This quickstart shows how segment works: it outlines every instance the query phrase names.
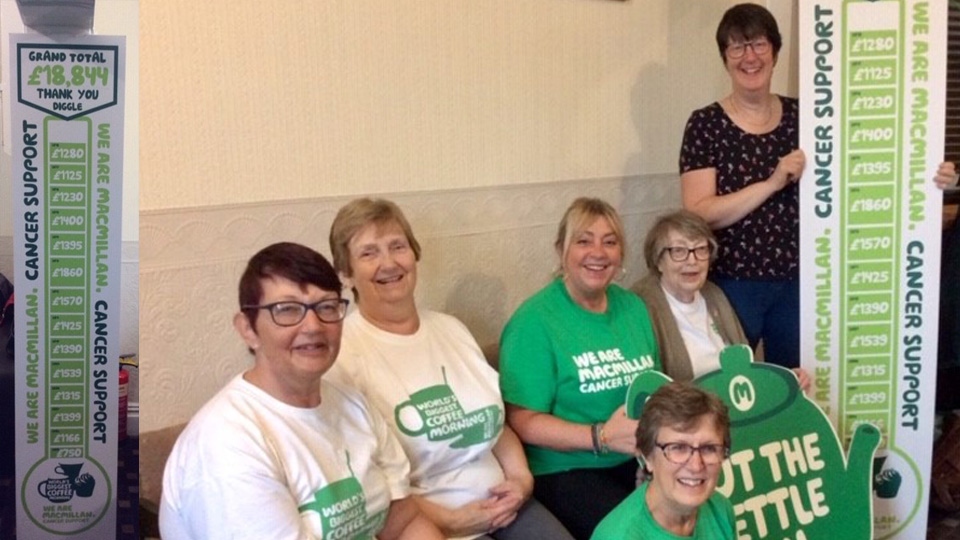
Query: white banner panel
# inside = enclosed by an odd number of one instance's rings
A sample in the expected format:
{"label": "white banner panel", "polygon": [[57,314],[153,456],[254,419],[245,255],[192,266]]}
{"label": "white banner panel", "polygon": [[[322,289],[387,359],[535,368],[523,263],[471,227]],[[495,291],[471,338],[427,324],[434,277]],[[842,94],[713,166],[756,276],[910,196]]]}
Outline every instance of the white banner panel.
{"label": "white banner panel", "polygon": [[874,537],[913,540],[926,537],[936,367],[942,196],[931,181],[943,154],[947,0],[801,0],[799,11],[801,110],[801,146],[807,154],[807,166],[801,184],[801,325],[803,366],[814,375],[814,400],[824,408],[846,444],[857,425],[865,422],[879,427],[884,437],[873,464]]}
{"label": "white banner panel", "polygon": [[64,537],[101,540],[116,538],[116,501],[119,341],[124,52],[124,37],[86,36],[57,39],[34,34],[11,34],[13,167],[14,229],[17,449],[17,538],[26,540]]}

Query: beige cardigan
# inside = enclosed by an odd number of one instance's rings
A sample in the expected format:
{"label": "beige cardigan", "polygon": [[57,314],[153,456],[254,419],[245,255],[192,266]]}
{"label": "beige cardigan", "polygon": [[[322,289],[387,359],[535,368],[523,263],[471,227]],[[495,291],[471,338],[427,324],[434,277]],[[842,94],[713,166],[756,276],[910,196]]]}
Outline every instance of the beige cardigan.
{"label": "beige cardigan", "polygon": [[[664,373],[677,381],[688,381],[693,379],[693,369],[688,352],[657,275],[650,274],[634,284],[631,290],[643,299],[648,309],[657,340]],[[724,293],[713,282],[707,281],[700,291],[706,302],[708,313],[716,324],[725,344],[748,344],[747,339],[737,317]]]}

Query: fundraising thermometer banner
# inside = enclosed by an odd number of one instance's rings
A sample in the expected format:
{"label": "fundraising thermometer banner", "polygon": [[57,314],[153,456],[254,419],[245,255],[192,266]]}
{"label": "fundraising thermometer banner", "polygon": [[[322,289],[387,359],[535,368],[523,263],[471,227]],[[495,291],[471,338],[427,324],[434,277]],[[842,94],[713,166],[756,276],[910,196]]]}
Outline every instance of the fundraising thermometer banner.
{"label": "fundraising thermometer banner", "polygon": [[938,312],[942,195],[931,182],[943,152],[947,0],[801,0],[800,7],[801,145],[808,159],[801,183],[801,312],[803,365],[814,378],[814,399],[830,417],[846,446],[858,425],[870,424],[880,429],[883,439],[874,459],[872,484],[875,538],[924,539],[926,530],[933,421]]}
{"label": "fundraising thermometer banner", "polygon": [[73,538],[106,539],[115,538],[120,290],[121,207],[123,119],[124,37],[74,36],[61,41],[35,34],[11,35],[12,139],[12,176],[14,187],[15,338],[17,363],[16,412],[18,539]]}

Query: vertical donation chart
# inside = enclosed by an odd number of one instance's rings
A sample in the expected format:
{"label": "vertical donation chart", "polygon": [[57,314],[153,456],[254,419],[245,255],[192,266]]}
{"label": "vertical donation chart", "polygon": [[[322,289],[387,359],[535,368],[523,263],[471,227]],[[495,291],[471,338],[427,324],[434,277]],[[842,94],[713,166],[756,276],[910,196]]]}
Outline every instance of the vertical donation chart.
{"label": "vertical donation chart", "polygon": [[124,53],[124,37],[85,36],[56,39],[34,34],[11,35],[12,161],[14,228],[17,451],[18,539],[80,538],[109,539],[116,535],[116,493],[119,332]]}
{"label": "vertical donation chart", "polygon": [[858,424],[871,424],[880,429],[883,438],[872,464],[874,538],[918,539],[926,536],[936,371],[942,195],[932,181],[944,150],[946,0],[800,0],[801,147],[808,158],[801,184],[801,305],[803,366],[814,376],[814,398],[833,421],[846,446]]}

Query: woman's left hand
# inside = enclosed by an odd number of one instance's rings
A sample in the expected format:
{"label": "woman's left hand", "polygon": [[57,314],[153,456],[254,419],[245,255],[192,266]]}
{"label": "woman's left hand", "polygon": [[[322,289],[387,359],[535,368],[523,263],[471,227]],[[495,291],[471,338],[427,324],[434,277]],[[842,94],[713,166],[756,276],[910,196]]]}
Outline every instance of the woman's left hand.
{"label": "woman's left hand", "polygon": [[792,370],[798,379],[800,388],[804,393],[808,392],[812,384],[812,380],[808,372],[802,368],[793,368]]}
{"label": "woman's left hand", "polygon": [[636,434],[638,421],[627,417],[624,404],[617,408],[603,426],[603,439],[610,451],[628,455],[635,455],[636,451]]}
{"label": "woman's left hand", "polygon": [[492,498],[496,500],[494,504],[502,510],[498,516],[494,518],[491,524],[494,530],[502,528],[513,522],[516,518],[521,507],[530,496],[531,490],[518,481],[507,479],[489,490]]}
{"label": "woman's left hand", "polygon": [[938,188],[945,189],[956,184],[957,180],[955,165],[953,162],[942,162],[938,168],[934,181]]}

